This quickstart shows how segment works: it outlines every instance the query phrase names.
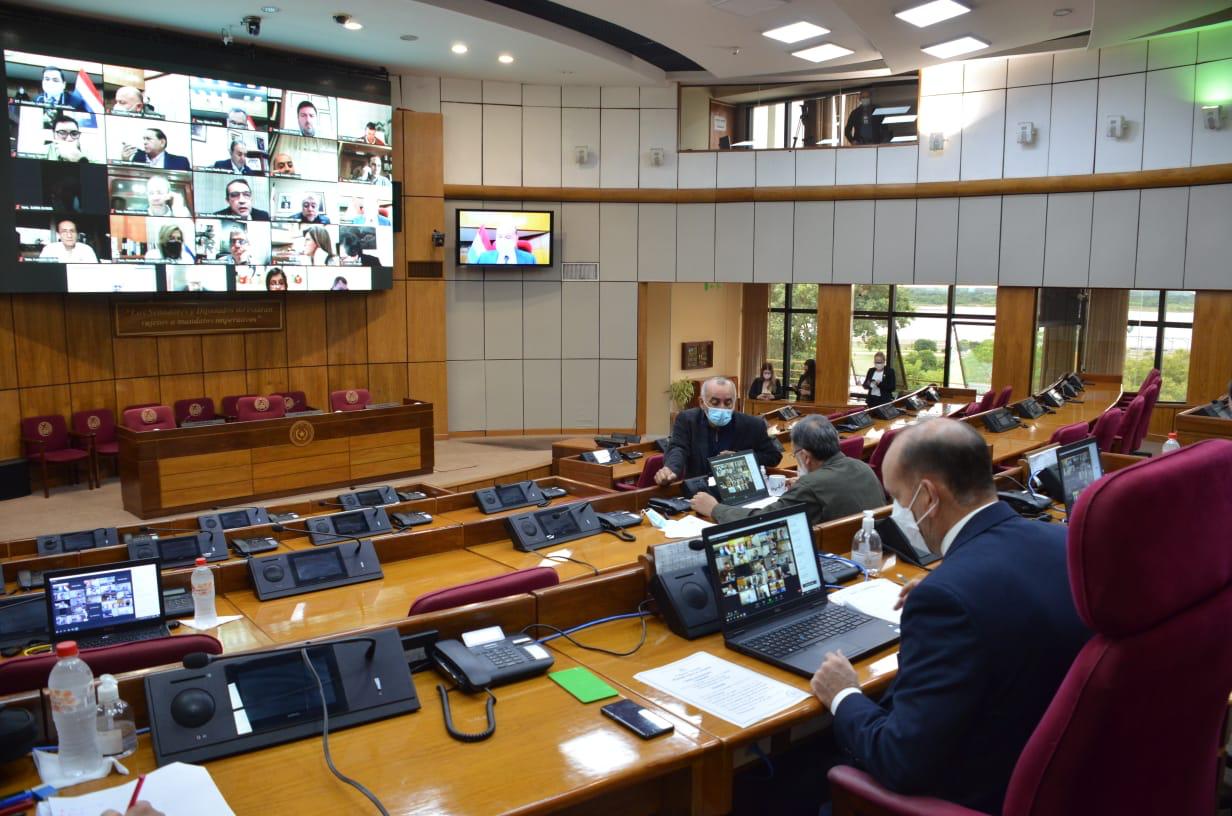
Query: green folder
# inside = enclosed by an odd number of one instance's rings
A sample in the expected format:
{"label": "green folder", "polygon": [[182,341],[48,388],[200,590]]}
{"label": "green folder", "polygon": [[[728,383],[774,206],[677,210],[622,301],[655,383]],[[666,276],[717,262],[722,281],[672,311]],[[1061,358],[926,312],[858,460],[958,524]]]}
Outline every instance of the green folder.
{"label": "green folder", "polygon": [[548,677],[584,704],[607,698],[618,696],[618,691],[583,666],[548,673]]}

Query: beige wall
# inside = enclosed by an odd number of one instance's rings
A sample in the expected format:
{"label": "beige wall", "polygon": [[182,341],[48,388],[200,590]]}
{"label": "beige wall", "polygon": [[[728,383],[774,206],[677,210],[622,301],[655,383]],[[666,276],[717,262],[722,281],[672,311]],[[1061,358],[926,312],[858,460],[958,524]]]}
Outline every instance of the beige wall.
{"label": "beige wall", "polygon": [[679,146],[681,150],[709,150],[710,121],[709,117],[710,101],[710,93],[706,87],[683,87],[680,93],[680,119]]}

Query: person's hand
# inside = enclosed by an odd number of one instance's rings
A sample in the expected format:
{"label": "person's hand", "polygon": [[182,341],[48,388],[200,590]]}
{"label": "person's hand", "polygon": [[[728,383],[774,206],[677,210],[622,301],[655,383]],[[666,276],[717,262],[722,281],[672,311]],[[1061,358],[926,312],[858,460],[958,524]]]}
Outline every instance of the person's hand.
{"label": "person's hand", "polygon": [[718,454],[721,456],[727,456],[732,455],[736,452],[729,450],[723,450]]}
{"label": "person's hand", "polygon": [[695,512],[706,517],[710,517],[714,508],[719,502],[714,496],[704,491],[700,491],[694,495],[690,501],[691,509]]}
{"label": "person's hand", "polygon": [[674,481],[678,478],[676,473],[667,467],[662,467],[654,476],[655,482],[659,485],[667,485]]}
{"label": "person's hand", "polygon": [[795,477],[790,477],[786,479],[785,486],[788,490],[794,487],[798,481],[799,477],[797,476]]}
{"label": "person's hand", "polygon": [[828,708],[836,694],[846,688],[859,686],[858,677],[853,667],[841,651],[826,653],[822,664],[810,680],[810,687],[815,696]]}
{"label": "person's hand", "polygon": [[138,148],[134,145],[124,142],[122,146],[121,154],[124,161],[132,161],[137,149]]}
{"label": "person's hand", "polygon": [[[145,801],[138,801],[133,807],[129,808],[123,816],[166,816],[164,814]],[[100,816],[122,816],[119,812],[110,809],[103,812]]]}
{"label": "person's hand", "polygon": [[903,608],[908,596],[920,583],[924,579],[920,578],[915,578],[903,585],[901,589],[897,600],[893,608],[895,611]]}

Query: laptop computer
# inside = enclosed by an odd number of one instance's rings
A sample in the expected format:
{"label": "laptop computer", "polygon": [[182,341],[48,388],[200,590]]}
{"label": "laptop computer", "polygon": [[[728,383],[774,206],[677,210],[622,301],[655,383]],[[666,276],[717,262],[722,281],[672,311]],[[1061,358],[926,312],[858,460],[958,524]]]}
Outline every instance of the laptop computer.
{"label": "laptop computer", "polygon": [[806,512],[793,508],[704,529],[703,537],[720,624],[727,647],[806,677],[811,677],[827,653],[840,649],[852,660],[899,640],[898,626],[828,602],[814,550]]}
{"label": "laptop computer", "polygon": [[748,508],[758,508],[773,503],[778,497],[771,497],[764,477],[752,451],[744,451],[728,455],[709,458],[709,462],[718,499],[723,504]]}
{"label": "laptop computer", "polygon": [[1103,476],[1102,467],[1096,440],[1090,437],[1056,448],[1056,457],[1067,517],[1071,512],[1078,495],[1092,483]]}
{"label": "laptop computer", "polygon": [[52,643],[75,639],[81,649],[168,636],[158,559],[144,559],[47,573],[44,577],[48,626]]}

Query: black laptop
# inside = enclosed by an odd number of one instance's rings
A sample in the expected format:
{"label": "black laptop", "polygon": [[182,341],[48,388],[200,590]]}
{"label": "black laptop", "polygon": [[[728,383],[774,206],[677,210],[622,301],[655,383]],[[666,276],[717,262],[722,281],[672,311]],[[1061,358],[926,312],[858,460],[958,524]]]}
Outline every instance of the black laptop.
{"label": "black laptop", "polygon": [[1067,517],[1071,512],[1079,494],[1095,481],[1103,476],[1101,459],[1096,441],[1093,436],[1056,448],[1056,458]]}
{"label": "black laptop", "polygon": [[815,554],[806,513],[798,509],[788,509],[705,529],[702,533],[723,634],[727,647],[806,677],[812,677],[827,652],[839,650],[851,661],[899,640],[899,627],[840,605],[829,604]]}
{"label": "black laptop", "polygon": [[52,643],[75,640],[80,648],[90,648],[168,636],[158,559],[146,559],[44,573],[47,619]]}

